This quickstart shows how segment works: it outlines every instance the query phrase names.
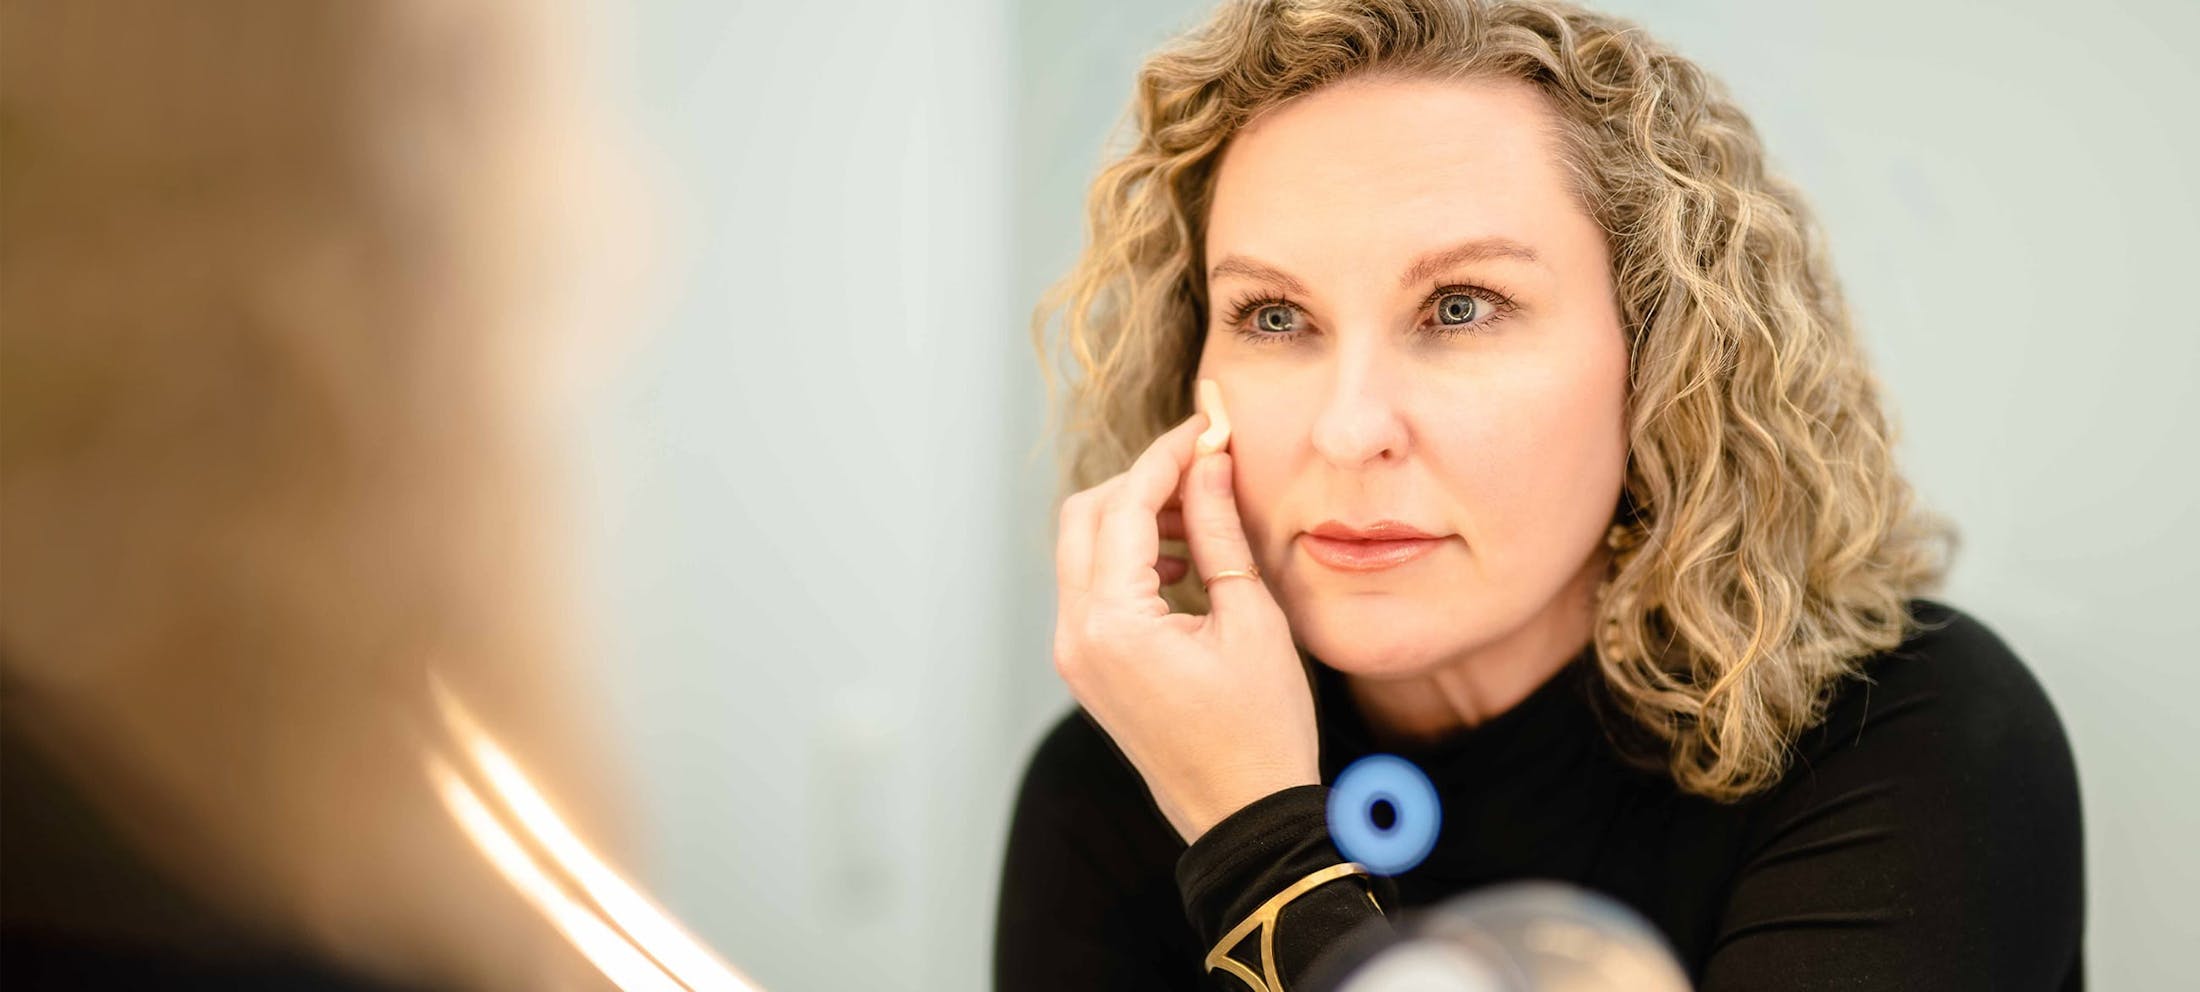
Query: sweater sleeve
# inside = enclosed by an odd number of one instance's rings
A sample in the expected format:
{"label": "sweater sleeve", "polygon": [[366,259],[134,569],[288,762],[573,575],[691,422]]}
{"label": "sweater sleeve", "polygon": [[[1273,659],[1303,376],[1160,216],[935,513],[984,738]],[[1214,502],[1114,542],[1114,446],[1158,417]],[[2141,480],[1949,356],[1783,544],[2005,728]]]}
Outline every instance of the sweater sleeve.
{"label": "sweater sleeve", "polygon": [[[1309,874],[1346,861],[1330,841],[1326,823],[1326,786],[1306,785],[1279,790],[1226,817],[1188,847],[1177,862],[1176,877],[1185,912],[1198,938],[1199,957],[1273,896]],[[1348,936],[1364,941],[1369,930],[1389,927],[1381,907],[1396,906],[1395,888],[1386,878],[1352,875],[1323,883],[1285,904],[1273,925],[1275,963],[1284,989],[1294,989],[1328,950],[1342,946]],[[1258,975],[1262,971],[1257,928],[1229,952]],[[1202,988],[1237,992],[1246,988],[1242,980],[1217,967],[1206,974]]]}
{"label": "sweater sleeve", "polygon": [[1802,742],[1802,767],[1767,805],[1751,832],[1702,976],[1702,992],[1750,989],[2082,989],[2083,890],[2080,807],[2073,759],[2057,716],[2040,686],[2007,647],[1976,621],[1960,616],[1913,651],[1890,657],[1828,711],[1828,719]]}

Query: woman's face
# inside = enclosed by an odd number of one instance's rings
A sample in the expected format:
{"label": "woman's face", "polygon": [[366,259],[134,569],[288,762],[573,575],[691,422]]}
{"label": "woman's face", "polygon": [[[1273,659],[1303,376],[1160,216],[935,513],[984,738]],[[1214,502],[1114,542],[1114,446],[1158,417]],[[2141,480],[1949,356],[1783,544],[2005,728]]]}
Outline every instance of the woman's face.
{"label": "woman's face", "polygon": [[[1254,552],[1302,644],[1333,668],[1364,675],[1409,676],[1476,653],[1570,606],[1565,597],[1586,588],[1619,497],[1625,462],[1626,346],[1616,309],[1604,232],[1565,189],[1544,98],[1526,83],[1357,80],[1319,90],[1276,109],[1235,135],[1219,166],[1205,243],[1211,301],[1198,375],[1219,380],[1234,427],[1233,454],[1240,511]],[[1377,572],[1340,570],[1309,556],[1304,532],[1332,519],[1356,527],[1387,518],[1442,536],[1431,554]]]}

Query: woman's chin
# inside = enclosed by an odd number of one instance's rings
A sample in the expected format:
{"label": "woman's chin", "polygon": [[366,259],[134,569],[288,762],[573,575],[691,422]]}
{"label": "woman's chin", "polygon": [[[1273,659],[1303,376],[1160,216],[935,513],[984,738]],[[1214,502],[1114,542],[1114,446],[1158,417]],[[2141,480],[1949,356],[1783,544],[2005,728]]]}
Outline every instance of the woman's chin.
{"label": "woman's chin", "polygon": [[1460,634],[1457,617],[1450,618],[1439,630],[1424,627],[1431,614],[1425,609],[1387,609],[1363,603],[1329,608],[1316,607],[1308,617],[1292,617],[1292,626],[1306,650],[1321,662],[1343,673],[1376,677],[1405,677],[1429,670],[1457,651],[1450,643]]}

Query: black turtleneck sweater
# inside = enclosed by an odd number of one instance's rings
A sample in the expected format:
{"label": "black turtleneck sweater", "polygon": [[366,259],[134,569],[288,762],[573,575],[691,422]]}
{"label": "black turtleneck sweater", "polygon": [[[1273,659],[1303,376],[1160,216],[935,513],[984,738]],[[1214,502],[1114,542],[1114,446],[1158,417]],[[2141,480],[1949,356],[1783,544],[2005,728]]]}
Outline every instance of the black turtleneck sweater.
{"label": "black turtleneck sweater", "polygon": [[1557,879],[1614,897],[1643,914],[1665,935],[1699,990],[2082,989],[2083,885],[2079,796],[2071,754],[2055,710],[2025,665],[1985,626],[1946,605],[1917,599],[1912,611],[1929,629],[1863,665],[1868,678],[1843,683],[1822,722],[1796,740],[1789,769],[1776,787],[1727,805],[1680,792],[1667,777],[1622,758],[1624,735],[1587,649],[1511,709],[1426,747],[1377,747],[1336,670],[1314,666],[1323,784],[1280,790],[1234,813],[1187,847],[1162,816],[1135,770],[1081,709],[1064,716],[1035,751],[1022,782],[1005,859],[995,938],[995,987],[1008,990],[1243,989],[1238,979],[1200,967],[1210,945],[1278,890],[1342,857],[1327,837],[1326,787],[1351,760],[1381,750],[1411,758],[1435,783],[1443,806],[1437,846],[1421,865],[1371,886],[1363,877],[1328,882],[1288,904],[1277,922],[1275,946],[1285,984],[1328,968],[1398,916],[1473,888],[1511,880]]}

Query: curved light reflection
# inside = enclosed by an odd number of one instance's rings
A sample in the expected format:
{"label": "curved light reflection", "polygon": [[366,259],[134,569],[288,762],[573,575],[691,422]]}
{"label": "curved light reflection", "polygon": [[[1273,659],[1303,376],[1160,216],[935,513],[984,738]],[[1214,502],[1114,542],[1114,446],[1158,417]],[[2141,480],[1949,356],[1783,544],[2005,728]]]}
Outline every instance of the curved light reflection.
{"label": "curved light reflection", "polygon": [[499,800],[565,878],[576,884],[594,906],[583,903],[551,876],[475,790],[449,763],[432,754],[426,759],[429,774],[454,818],[503,876],[620,989],[707,992],[762,992],[761,987],[722,960],[647,896],[609,867],[576,835],[519,767],[439,680],[430,680],[444,723]]}

